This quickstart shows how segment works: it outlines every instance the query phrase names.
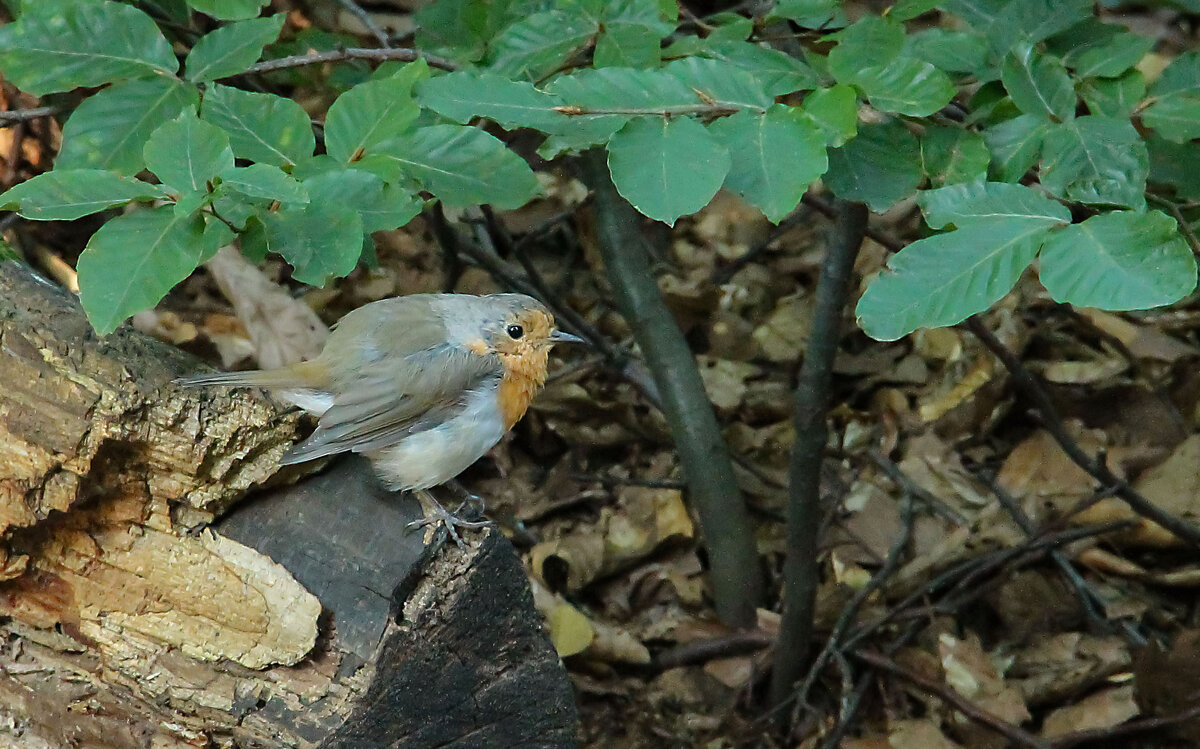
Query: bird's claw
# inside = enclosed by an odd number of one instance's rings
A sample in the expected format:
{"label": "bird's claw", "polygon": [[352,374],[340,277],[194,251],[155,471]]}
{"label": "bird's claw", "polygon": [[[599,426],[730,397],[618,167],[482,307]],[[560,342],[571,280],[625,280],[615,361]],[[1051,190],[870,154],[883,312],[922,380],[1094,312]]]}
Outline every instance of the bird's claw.
{"label": "bird's claw", "polygon": [[[449,536],[460,549],[466,545],[459,533],[459,529],[470,530],[477,530],[493,525],[489,520],[466,520],[447,510],[430,495],[425,494],[426,501],[422,502],[425,517],[411,522],[407,526],[411,532],[425,527],[440,525],[445,527]],[[469,501],[462,504],[458,509],[473,503]]]}

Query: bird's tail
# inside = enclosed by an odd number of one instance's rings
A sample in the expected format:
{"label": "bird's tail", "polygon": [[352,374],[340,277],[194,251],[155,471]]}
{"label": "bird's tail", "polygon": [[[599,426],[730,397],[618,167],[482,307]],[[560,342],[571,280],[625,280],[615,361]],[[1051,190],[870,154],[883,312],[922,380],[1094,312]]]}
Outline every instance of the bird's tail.
{"label": "bird's tail", "polygon": [[204,386],[259,387],[271,389],[312,388],[324,385],[323,371],[316,362],[310,361],[276,369],[210,373],[193,375],[175,379],[174,383],[187,387]]}

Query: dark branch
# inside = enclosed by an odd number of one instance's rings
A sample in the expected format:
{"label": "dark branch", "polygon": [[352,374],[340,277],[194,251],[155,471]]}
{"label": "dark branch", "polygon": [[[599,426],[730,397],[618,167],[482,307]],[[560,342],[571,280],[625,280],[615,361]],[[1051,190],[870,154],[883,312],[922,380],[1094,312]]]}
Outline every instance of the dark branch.
{"label": "dark branch", "polygon": [[835,223],[817,287],[811,337],[799,374],[794,397],[793,418],[796,436],[792,447],[789,471],[790,482],[786,532],[787,554],[784,563],[784,606],[772,674],[770,701],[776,705],[786,700],[801,674],[812,634],[816,590],[819,584],[817,545],[823,515],[820,496],[820,475],[827,438],[826,413],[831,392],[833,362],[839,344],[853,266],[867,227],[868,213],[865,205],[840,201],[834,209]]}
{"label": "dark branch", "polygon": [[640,215],[619,195],[612,184],[603,154],[592,152],[584,155],[583,164],[586,181],[595,193],[596,234],[618,308],[630,326],[661,393],[663,407],[701,523],[708,550],[716,611],[721,620],[735,626],[750,626],[756,621],[756,608],[763,599],[763,582],[755,544],[753,525],[736,480],[728,450],[687,341],[668,310],[651,270],[645,238],[639,229]]}

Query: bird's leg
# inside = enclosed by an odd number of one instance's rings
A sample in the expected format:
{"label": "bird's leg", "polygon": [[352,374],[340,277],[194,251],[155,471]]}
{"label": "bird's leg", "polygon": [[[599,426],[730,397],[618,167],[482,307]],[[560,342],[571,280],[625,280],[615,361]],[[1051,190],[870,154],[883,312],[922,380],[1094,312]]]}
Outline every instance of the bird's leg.
{"label": "bird's leg", "polygon": [[462,504],[457,508],[456,512],[460,512],[464,507],[468,507],[470,512],[470,517],[481,519],[485,517],[486,505],[485,500],[481,497],[471,492],[460,482],[456,479],[452,479],[444,484],[448,487],[463,500]]}
{"label": "bird's leg", "polygon": [[428,490],[420,489],[414,491],[425,515],[422,519],[411,522],[408,526],[410,530],[440,524],[445,526],[449,535],[458,547],[462,548],[464,543],[458,532],[459,528],[471,530],[480,529],[491,524],[486,521],[466,521],[449,512],[438,502]]}

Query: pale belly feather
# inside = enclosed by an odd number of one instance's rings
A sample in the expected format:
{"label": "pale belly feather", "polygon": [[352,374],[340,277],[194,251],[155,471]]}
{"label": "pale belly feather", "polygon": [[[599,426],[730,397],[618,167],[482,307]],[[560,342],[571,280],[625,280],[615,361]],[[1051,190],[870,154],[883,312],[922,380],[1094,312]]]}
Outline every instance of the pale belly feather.
{"label": "pale belly feather", "polygon": [[382,480],[392,488],[399,490],[424,489],[444,483],[462,472],[494,446],[504,435],[506,428],[495,390],[491,388],[478,389],[469,396],[464,408],[459,414],[438,426],[412,435],[393,445],[368,454]]}

